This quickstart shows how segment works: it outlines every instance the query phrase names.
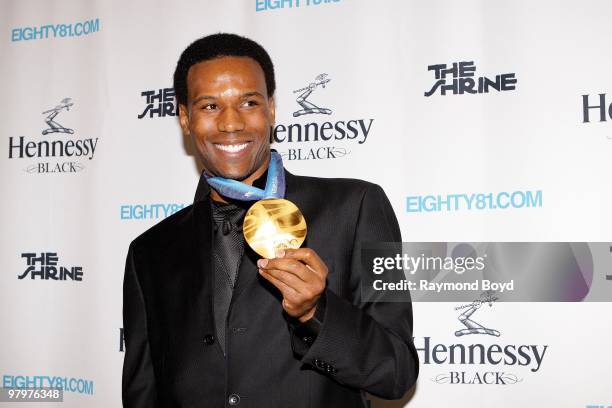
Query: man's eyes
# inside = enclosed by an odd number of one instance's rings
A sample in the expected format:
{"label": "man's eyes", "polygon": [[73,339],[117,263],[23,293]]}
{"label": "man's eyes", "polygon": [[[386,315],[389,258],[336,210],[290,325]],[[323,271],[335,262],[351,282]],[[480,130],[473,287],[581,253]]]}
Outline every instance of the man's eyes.
{"label": "man's eyes", "polygon": [[[201,109],[211,111],[220,109],[219,105],[215,103],[208,103],[201,106]],[[251,107],[258,106],[259,102],[256,100],[246,100],[241,103],[241,107]]]}

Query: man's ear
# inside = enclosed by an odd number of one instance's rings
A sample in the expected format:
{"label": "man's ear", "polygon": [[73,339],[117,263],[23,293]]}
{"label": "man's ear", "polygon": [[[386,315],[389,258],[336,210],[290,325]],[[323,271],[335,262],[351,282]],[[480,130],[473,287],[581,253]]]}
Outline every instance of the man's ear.
{"label": "man's ear", "polygon": [[271,124],[271,126],[274,126],[275,122],[275,100],[273,96],[268,98],[269,114],[269,120]]}
{"label": "man's ear", "polygon": [[179,120],[182,131],[184,135],[189,136],[190,133],[189,128],[189,114],[188,110],[186,106],[182,104],[179,104]]}

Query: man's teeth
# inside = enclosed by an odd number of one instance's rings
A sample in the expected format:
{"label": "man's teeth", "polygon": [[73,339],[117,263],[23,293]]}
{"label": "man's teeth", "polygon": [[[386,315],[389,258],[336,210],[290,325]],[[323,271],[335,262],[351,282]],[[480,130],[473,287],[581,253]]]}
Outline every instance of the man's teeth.
{"label": "man's teeth", "polygon": [[249,143],[245,143],[241,144],[235,144],[229,145],[219,144],[215,144],[215,147],[221,150],[228,152],[237,152],[243,150],[248,144]]}

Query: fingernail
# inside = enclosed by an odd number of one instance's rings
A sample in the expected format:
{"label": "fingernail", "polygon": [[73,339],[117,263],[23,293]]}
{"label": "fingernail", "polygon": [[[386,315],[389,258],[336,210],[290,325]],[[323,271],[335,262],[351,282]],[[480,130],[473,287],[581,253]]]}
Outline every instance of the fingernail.
{"label": "fingernail", "polygon": [[268,261],[267,259],[259,259],[257,262],[258,267],[263,268],[267,265]]}
{"label": "fingernail", "polygon": [[284,257],[285,253],[286,252],[282,249],[280,249],[276,251],[276,256],[277,258],[281,258]]}

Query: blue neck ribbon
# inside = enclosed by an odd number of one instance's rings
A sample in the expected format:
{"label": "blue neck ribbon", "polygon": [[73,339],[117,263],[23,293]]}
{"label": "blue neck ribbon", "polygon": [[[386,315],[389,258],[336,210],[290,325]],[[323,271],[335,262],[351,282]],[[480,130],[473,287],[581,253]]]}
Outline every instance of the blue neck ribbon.
{"label": "blue neck ribbon", "polygon": [[285,194],[285,180],[282,159],[278,152],[272,150],[268,170],[265,189],[261,189],[235,180],[216,176],[211,176],[205,173],[206,180],[210,186],[216,190],[222,196],[242,201],[251,201],[274,198],[283,198]]}

